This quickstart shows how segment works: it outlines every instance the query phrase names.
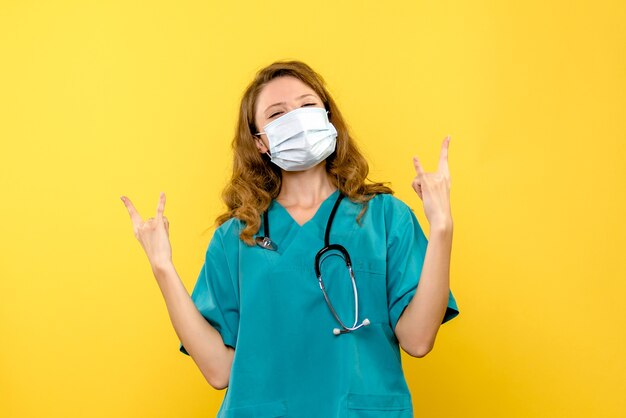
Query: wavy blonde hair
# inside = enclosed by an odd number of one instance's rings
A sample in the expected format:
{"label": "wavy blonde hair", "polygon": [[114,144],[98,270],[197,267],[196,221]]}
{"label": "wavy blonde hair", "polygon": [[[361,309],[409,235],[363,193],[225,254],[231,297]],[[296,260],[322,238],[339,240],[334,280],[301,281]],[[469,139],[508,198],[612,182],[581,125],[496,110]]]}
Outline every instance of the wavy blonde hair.
{"label": "wavy blonde hair", "polygon": [[323,78],[305,63],[298,61],[277,61],[259,71],[246,89],[242,97],[236,131],[232,144],[234,155],[232,178],[222,192],[222,198],[228,208],[226,212],[217,217],[216,222],[218,226],[234,217],[242,221],[245,226],[240,235],[240,239],[248,245],[255,245],[254,236],[260,229],[262,213],[268,208],[272,200],[278,196],[282,182],[281,169],[271,162],[268,156],[259,152],[255,144],[254,133],[260,131],[255,125],[254,118],[257,98],[266,84],[277,77],[290,76],[301,80],[316,92],[329,112],[330,120],[338,132],[335,151],[326,160],[326,170],[332,183],[353,202],[361,203],[363,207],[356,219],[358,223],[365,212],[370,199],[381,193],[393,194],[392,190],[383,183],[366,182],[369,169],[367,161],[360,152],[335,102],[327,90]]}

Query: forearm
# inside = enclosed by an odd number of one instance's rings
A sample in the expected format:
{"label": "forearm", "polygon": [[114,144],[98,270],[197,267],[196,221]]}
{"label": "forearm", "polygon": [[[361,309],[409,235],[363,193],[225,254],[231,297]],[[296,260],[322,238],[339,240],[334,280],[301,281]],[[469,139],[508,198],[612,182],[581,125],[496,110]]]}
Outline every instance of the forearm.
{"label": "forearm", "polygon": [[172,264],[164,267],[152,269],[165,301],[171,322],[179,339],[198,367],[209,384],[218,389],[225,388],[228,384],[234,352],[232,348],[225,345],[220,334],[199,312]]}
{"label": "forearm", "polygon": [[449,276],[453,229],[451,225],[431,227],[430,235],[420,278],[415,294],[398,321],[395,331],[401,346],[408,353],[417,357],[422,357],[432,350],[436,336],[445,314],[449,297],[450,281]]}

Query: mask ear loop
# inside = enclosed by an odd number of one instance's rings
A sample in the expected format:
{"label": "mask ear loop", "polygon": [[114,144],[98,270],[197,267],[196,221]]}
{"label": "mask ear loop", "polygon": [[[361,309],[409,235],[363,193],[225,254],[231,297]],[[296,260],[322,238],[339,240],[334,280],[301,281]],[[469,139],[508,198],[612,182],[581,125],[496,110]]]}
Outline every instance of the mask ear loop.
{"label": "mask ear loop", "polygon": [[[259,132],[253,135],[257,141],[261,141],[260,135],[263,134],[265,134],[265,132]],[[271,160],[271,154],[269,152],[269,148],[264,154],[268,156]],[[265,146],[264,144],[261,145]]]}

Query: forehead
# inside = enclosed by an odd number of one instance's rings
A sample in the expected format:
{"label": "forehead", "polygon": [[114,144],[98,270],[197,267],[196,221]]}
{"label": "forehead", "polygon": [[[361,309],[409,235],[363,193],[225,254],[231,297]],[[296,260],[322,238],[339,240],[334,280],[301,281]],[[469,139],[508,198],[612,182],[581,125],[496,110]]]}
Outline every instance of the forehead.
{"label": "forehead", "polygon": [[297,78],[290,76],[281,76],[272,80],[265,85],[259,94],[257,101],[257,109],[262,111],[271,105],[281,102],[288,102],[305,94],[313,94],[318,97],[314,90],[305,83]]}

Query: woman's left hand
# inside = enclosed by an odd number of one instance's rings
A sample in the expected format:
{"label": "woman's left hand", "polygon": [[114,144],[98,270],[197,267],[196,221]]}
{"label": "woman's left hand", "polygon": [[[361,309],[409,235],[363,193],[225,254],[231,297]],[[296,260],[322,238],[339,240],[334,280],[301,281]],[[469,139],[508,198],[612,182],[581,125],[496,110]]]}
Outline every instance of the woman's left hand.
{"label": "woman's left hand", "polygon": [[442,143],[438,169],[435,173],[425,173],[417,157],[413,158],[416,175],[412,182],[412,187],[423,201],[425,214],[432,229],[433,227],[452,228],[452,220],[449,194],[450,186],[450,175],[448,165],[448,148],[451,136],[447,136]]}

